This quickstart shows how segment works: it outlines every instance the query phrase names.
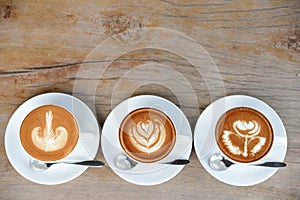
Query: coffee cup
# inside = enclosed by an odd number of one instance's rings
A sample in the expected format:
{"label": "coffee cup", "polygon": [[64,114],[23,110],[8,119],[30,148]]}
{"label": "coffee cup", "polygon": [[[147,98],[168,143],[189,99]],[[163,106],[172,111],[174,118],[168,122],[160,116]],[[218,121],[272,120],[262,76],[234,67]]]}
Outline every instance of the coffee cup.
{"label": "coffee cup", "polygon": [[222,155],[229,160],[235,163],[244,164],[254,163],[262,160],[269,153],[272,146],[273,145],[274,135],[273,129],[271,124],[269,121],[262,113],[255,109],[247,107],[237,107],[229,110],[222,115],[219,119],[216,125],[215,130],[215,137],[218,148]]}
{"label": "coffee cup", "polygon": [[48,162],[52,162],[63,159],[69,155],[75,148],[78,142],[79,138],[79,128],[76,119],[71,112],[62,107],[54,105],[43,105],[31,111],[24,119],[21,125],[20,130],[20,140],[23,147],[26,152],[33,158],[42,161]]}
{"label": "coffee cup", "polygon": [[144,163],[154,163],[159,161],[167,157],[172,150],[175,144],[176,138],[176,130],[174,125],[170,117],[163,112],[157,109],[145,107],[134,110],[125,116],[119,128],[119,141],[122,148],[125,153],[133,160],[137,162]]}

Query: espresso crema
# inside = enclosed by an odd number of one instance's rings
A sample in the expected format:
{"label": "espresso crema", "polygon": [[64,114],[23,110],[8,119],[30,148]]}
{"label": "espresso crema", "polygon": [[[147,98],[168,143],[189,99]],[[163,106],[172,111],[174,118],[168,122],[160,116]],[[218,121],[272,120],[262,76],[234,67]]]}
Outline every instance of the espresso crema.
{"label": "espresso crema", "polygon": [[224,154],[230,158],[235,161],[244,163],[251,162],[258,160],[265,156],[269,151],[272,145],[273,141],[273,131],[271,125],[264,115],[256,110],[250,108],[244,107],[239,107],[230,110],[225,113],[219,120],[216,127],[216,135],[217,143],[219,147]]}

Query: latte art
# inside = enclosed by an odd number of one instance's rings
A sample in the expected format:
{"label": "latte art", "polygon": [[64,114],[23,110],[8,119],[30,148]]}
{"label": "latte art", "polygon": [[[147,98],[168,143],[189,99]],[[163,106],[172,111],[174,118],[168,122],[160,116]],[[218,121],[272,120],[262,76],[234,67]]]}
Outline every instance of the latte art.
{"label": "latte art", "polygon": [[45,118],[46,126],[42,128],[41,126],[35,127],[32,131],[32,140],[34,145],[40,149],[46,152],[55,151],[60,149],[64,147],[64,146],[67,142],[68,133],[65,127],[61,126],[57,127],[54,131],[52,124],[53,117],[51,109],[50,111],[46,112]]}
{"label": "latte art", "polygon": [[78,141],[79,135],[79,130],[76,119],[73,116],[69,111],[61,107],[53,105],[44,105],[33,110],[26,116],[22,123],[20,130],[20,139],[23,147],[26,152],[32,157],[39,160],[46,161],[56,161],[61,159],[65,157],[72,152],[76,145]]}
{"label": "latte art", "polygon": [[[233,132],[224,129],[224,133],[222,137],[223,139],[224,144],[226,145],[230,152],[236,155],[241,155],[245,157],[249,157],[249,150],[251,156],[255,156],[255,154],[259,152],[265,144],[267,138],[263,137],[257,136],[260,132],[260,127],[256,121],[247,122],[239,120],[238,120],[233,123],[233,127],[235,131]],[[231,135],[234,135],[239,138],[239,139],[244,141],[244,147],[245,148],[241,149],[233,144],[230,138]],[[250,142],[256,140],[254,139],[258,139],[258,143],[257,143],[251,148],[248,147]]]}
{"label": "latte art", "polygon": [[172,122],[167,115],[158,110],[150,108],[142,108],[133,111],[126,116],[120,126],[119,135],[120,143],[123,149],[129,156],[138,161],[143,162],[155,162],[163,158],[169,154],[173,147],[175,143],[176,135],[175,128]]}
{"label": "latte art", "polygon": [[131,141],[136,144],[137,149],[143,152],[150,153],[154,152],[161,148],[164,142],[166,137],[166,133],[165,129],[161,121],[155,119],[155,120],[152,121],[148,120],[144,123],[139,121],[135,127],[134,125],[130,131],[132,137],[130,137]]}
{"label": "latte art", "polygon": [[233,160],[240,162],[252,162],[258,160],[266,155],[270,149],[272,145],[273,139],[273,131],[271,126],[268,120],[259,112],[253,109],[244,107],[240,107],[229,110],[225,113],[219,120],[216,127],[216,135],[217,143],[221,151],[227,156]]}

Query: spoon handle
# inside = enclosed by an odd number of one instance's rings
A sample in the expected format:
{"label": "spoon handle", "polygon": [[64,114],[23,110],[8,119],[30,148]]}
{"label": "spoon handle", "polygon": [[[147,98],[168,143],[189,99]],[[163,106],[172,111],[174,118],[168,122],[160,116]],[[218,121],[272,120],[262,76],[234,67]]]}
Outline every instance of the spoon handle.
{"label": "spoon handle", "polygon": [[[95,160],[86,160],[88,161],[74,162],[61,162],[59,163],[67,164],[71,164],[80,165],[92,167],[100,167],[105,165],[105,163],[101,161]],[[57,163],[46,163],[47,167],[49,167],[54,164],[59,164]]]}
{"label": "spoon handle", "polygon": [[105,164],[104,162],[96,160],[90,160],[88,161],[84,161],[72,163],[73,164],[82,165],[86,166],[95,167],[104,166]]}
{"label": "spoon handle", "polygon": [[266,162],[265,163],[257,164],[256,166],[272,167],[278,168],[285,167],[286,167],[286,163],[280,162]]}
{"label": "spoon handle", "polygon": [[164,164],[179,165],[185,165],[189,163],[190,163],[190,161],[185,159],[178,159],[168,162],[164,163]]}

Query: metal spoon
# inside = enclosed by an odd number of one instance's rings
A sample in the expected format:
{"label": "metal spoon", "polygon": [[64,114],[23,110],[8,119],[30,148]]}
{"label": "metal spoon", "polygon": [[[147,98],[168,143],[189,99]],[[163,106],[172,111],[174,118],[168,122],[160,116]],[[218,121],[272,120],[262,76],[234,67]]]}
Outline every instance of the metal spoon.
{"label": "metal spoon", "polygon": [[[221,171],[225,170],[235,163],[232,162],[224,158],[220,153],[215,153],[217,154],[214,154],[210,157],[209,164],[212,169],[217,171]],[[255,166],[269,167],[278,168],[285,167],[286,165],[285,163],[281,162],[263,162],[265,163],[255,164],[250,164],[248,165]]]}
{"label": "metal spoon", "polygon": [[[135,167],[135,166],[139,164],[133,160],[126,155],[122,153],[118,155],[115,160],[115,165],[118,169],[125,170],[129,170]],[[171,161],[167,162],[159,163],[160,164],[181,165],[185,165],[189,163],[191,161],[184,159],[178,159]]]}
{"label": "metal spoon", "polygon": [[29,164],[34,170],[38,171],[42,171],[46,170],[50,167],[55,164],[66,164],[79,165],[93,167],[101,167],[105,165],[105,163],[101,161],[93,160],[84,161],[78,162],[66,162],[48,163],[44,162],[33,159],[31,159],[29,160]]}

